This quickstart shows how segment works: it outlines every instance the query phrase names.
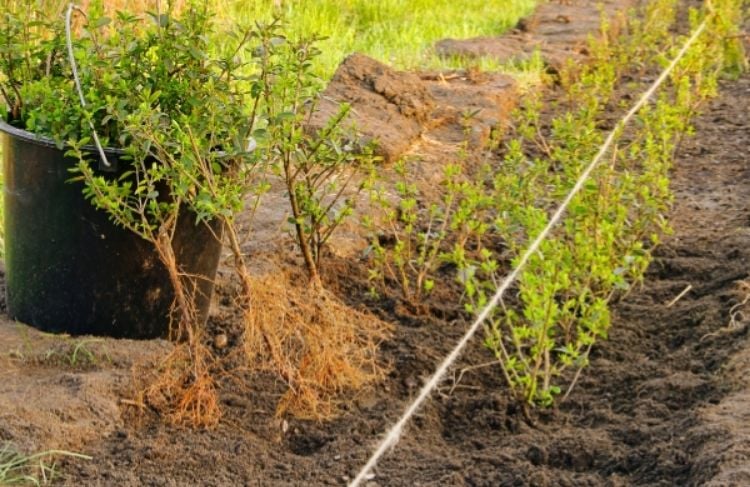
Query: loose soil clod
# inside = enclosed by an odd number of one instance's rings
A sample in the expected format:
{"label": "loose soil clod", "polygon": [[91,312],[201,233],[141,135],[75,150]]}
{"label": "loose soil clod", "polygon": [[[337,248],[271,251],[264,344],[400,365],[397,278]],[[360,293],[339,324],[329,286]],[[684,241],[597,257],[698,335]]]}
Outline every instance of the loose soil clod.
{"label": "loose soil clod", "polygon": [[423,131],[423,127],[429,123],[431,114],[435,104],[434,100],[416,74],[397,71],[375,60],[360,54],[354,54],[345,59],[337,71],[323,94],[321,103],[311,120],[310,129],[321,130],[330,119],[338,113],[340,103],[346,102],[351,104],[353,109],[347,123],[352,125],[363,137],[361,143],[366,144],[373,140],[377,141],[377,153],[387,161],[396,160]]}

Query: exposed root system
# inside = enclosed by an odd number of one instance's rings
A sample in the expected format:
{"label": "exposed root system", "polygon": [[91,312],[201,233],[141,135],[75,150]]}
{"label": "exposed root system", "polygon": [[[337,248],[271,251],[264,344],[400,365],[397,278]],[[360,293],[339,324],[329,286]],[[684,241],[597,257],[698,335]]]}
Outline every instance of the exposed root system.
{"label": "exposed root system", "polygon": [[389,336],[391,327],[371,314],[353,309],[325,290],[295,283],[285,274],[279,273],[251,279],[251,287],[255,303],[246,313],[244,348],[249,365],[255,370],[270,370],[281,375],[289,386],[278,406],[277,415],[288,413],[301,418],[323,420],[336,415],[344,392],[356,391],[383,377],[384,367],[377,360],[378,344]]}
{"label": "exposed root system", "polygon": [[153,373],[145,377],[145,385],[140,394],[140,403],[146,405],[156,411],[173,424],[206,428],[215,426],[221,418],[217,387],[212,371],[213,361],[210,352],[205,346],[198,344],[181,343],[165,358]]}

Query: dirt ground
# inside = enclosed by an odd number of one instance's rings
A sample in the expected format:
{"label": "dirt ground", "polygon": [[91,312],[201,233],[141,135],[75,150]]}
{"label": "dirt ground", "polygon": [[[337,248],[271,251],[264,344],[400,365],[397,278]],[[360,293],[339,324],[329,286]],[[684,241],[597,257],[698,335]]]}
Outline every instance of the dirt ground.
{"label": "dirt ground", "polygon": [[[750,381],[745,373],[750,362],[748,323],[740,316],[731,328],[730,309],[744,297],[735,282],[747,278],[750,267],[750,168],[747,164],[750,124],[747,102],[750,92],[750,76],[724,85],[722,94],[697,121],[698,136],[683,147],[674,170],[675,207],[672,216],[676,233],[660,249],[643,288],[616,305],[611,340],[599,345],[579,387],[559,409],[535,415],[532,425],[507,401],[498,370],[490,367],[466,372],[459,383],[448,380],[409,426],[396,449],[380,464],[370,485],[750,485]],[[271,417],[278,388],[259,376],[250,392],[226,385],[222,400],[228,415],[219,427],[210,431],[188,431],[149,421],[138,425],[119,418],[131,363],[169,347],[165,342],[91,341],[42,335],[22,325],[1,324],[0,333],[9,355],[1,362],[3,377],[0,399],[0,439],[13,439],[23,448],[63,447],[94,455],[93,461],[63,462],[64,485],[342,485],[365,460],[373,443],[464,328],[462,323],[399,320],[394,338],[384,348],[393,366],[387,380],[356,400],[345,414],[331,423],[321,424],[290,420],[286,426]],[[492,359],[477,340],[463,359],[460,368]],[[693,289],[670,308],[667,304],[689,284]]]}
{"label": "dirt ground", "polygon": [[[611,339],[596,346],[591,364],[567,402],[553,410],[533,412],[531,422],[510,402],[498,368],[490,366],[460,372],[462,368],[492,361],[478,337],[462,359],[453,377],[445,382],[406,429],[399,444],[378,466],[369,487],[410,485],[501,486],[750,485],[750,324],[750,308],[736,307],[750,291],[736,284],[750,276],[750,76],[722,83],[722,93],[696,121],[697,137],[687,140],[677,156],[672,183],[676,198],[671,218],[675,232],[660,248],[642,287],[614,306]],[[225,417],[215,430],[197,431],[167,426],[152,417],[133,421],[128,397],[133,365],[155,359],[171,347],[165,342],[52,336],[0,319],[0,441],[11,440],[24,451],[62,448],[92,455],[92,461],[61,461],[60,484],[73,486],[304,485],[344,485],[367,459],[376,441],[465,329],[466,323],[449,314],[436,318],[422,318],[385,303],[376,310],[396,327],[393,338],[382,346],[391,369],[386,379],[347,404],[342,415],[329,423],[275,419],[273,412],[283,387],[268,376],[246,376],[248,387],[227,377],[221,388]],[[232,343],[239,331],[226,297],[232,282],[221,281],[209,325],[211,334],[226,333]],[[342,264],[327,276],[355,303],[364,303],[364,276]],[[277,225],[260,215],[262,238],[254,252],[290,249]],[[693,288],[673,305],[669,303],[689,285]]]}

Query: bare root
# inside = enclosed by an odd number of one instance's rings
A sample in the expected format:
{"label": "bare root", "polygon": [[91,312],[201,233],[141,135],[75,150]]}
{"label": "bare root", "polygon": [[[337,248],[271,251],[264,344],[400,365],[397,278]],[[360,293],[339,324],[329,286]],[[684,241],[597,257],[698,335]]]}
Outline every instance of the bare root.
{"label": "bare root", "polygon": [[213,355],[203,342],[203,328],[198,321],[198,315],[193,298],[198,289],[194,278],[180,274],[170,239],[164,236],[155,242],[156,249],[169,274],[175,296],[174,308],[171,314],[173,320],[170,335],[178,341],[174,349],[153,372],[144,374],[143,384],[138,394],[140,403],[145,405],[167,419],[170,423],[188,426],[209,428],[216,425],[221,417],[217,387],[215,376],[217,367]]}
{"label": "bare root", "polygon": [[146,378],[146,385],[140,394],[140,401],[167,419],[169,423],[199,428],[207,428],[215,426],[221,418],[221,410],[219,404],[217,386],[211,371],[212,360],[210,352],[207,348],[186,343],[180,343],[162,362],[152,375]]}
{"label": "bare root", "polygon": [[391,327],[370,314],[353,309],[325,290],[318,287],[294,283],[289,277],[280,273],[251,279],[250,288],[256,304],[245,312],[244,350],[249,364],[253,369],[271,371],[282,376],[289,387],[277,406],[277,415],[290,414],[304,419],[325,420],[337,415],[344,397],[351,397],[352,393],[382,378],[385,369],[377,359],[379,343],[390,335]]}

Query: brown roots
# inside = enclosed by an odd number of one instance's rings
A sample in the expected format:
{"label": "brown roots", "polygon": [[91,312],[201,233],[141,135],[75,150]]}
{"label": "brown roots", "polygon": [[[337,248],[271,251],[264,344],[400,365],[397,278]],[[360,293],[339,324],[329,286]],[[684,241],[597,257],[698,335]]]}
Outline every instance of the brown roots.
{"label": "brown roots", "polygon": [[172,424],[200,428],[209,428],[215,426],[221,418],[221,410],[219,403],[217,386],[213,373],[213,361],[210,351],[201,344],[179,343],[154,371],[143,378],[145,385],[140,391],[140,403],[154,410]]}
{"label": "brown roots", "polygon": [[170,232],[162,232],[154,242],[154,246],[169,275],[175,296],[171,316],[170,337],[176,342],[174,350],[168,355],[154,371],[143,374],[143,386],[138,394],[141,404],[154,410],[170,423],[189,426],[194,428],[215,426],[221,418],[221,412],[216,381],[217,363],[209,348],[203,342],[204,328],[198,317],[198,313],[195,307],[195,295],[198,291],[197,277],[180,274]]}
{"label": "brown roots", "polygon": [[254,304],[245,313],[244,351],[251,369],[271,371],[280,375],[289,387],[277,405],[277,415],[289,414],[303,419],[326,420],[336,415],[345,397],[382,378],[385,370],[378,360],[378,345],[390,335],[391,327],[373,315],[353,309],[323,289],[296,283],[288,276],[280,272],[249,279]]}

